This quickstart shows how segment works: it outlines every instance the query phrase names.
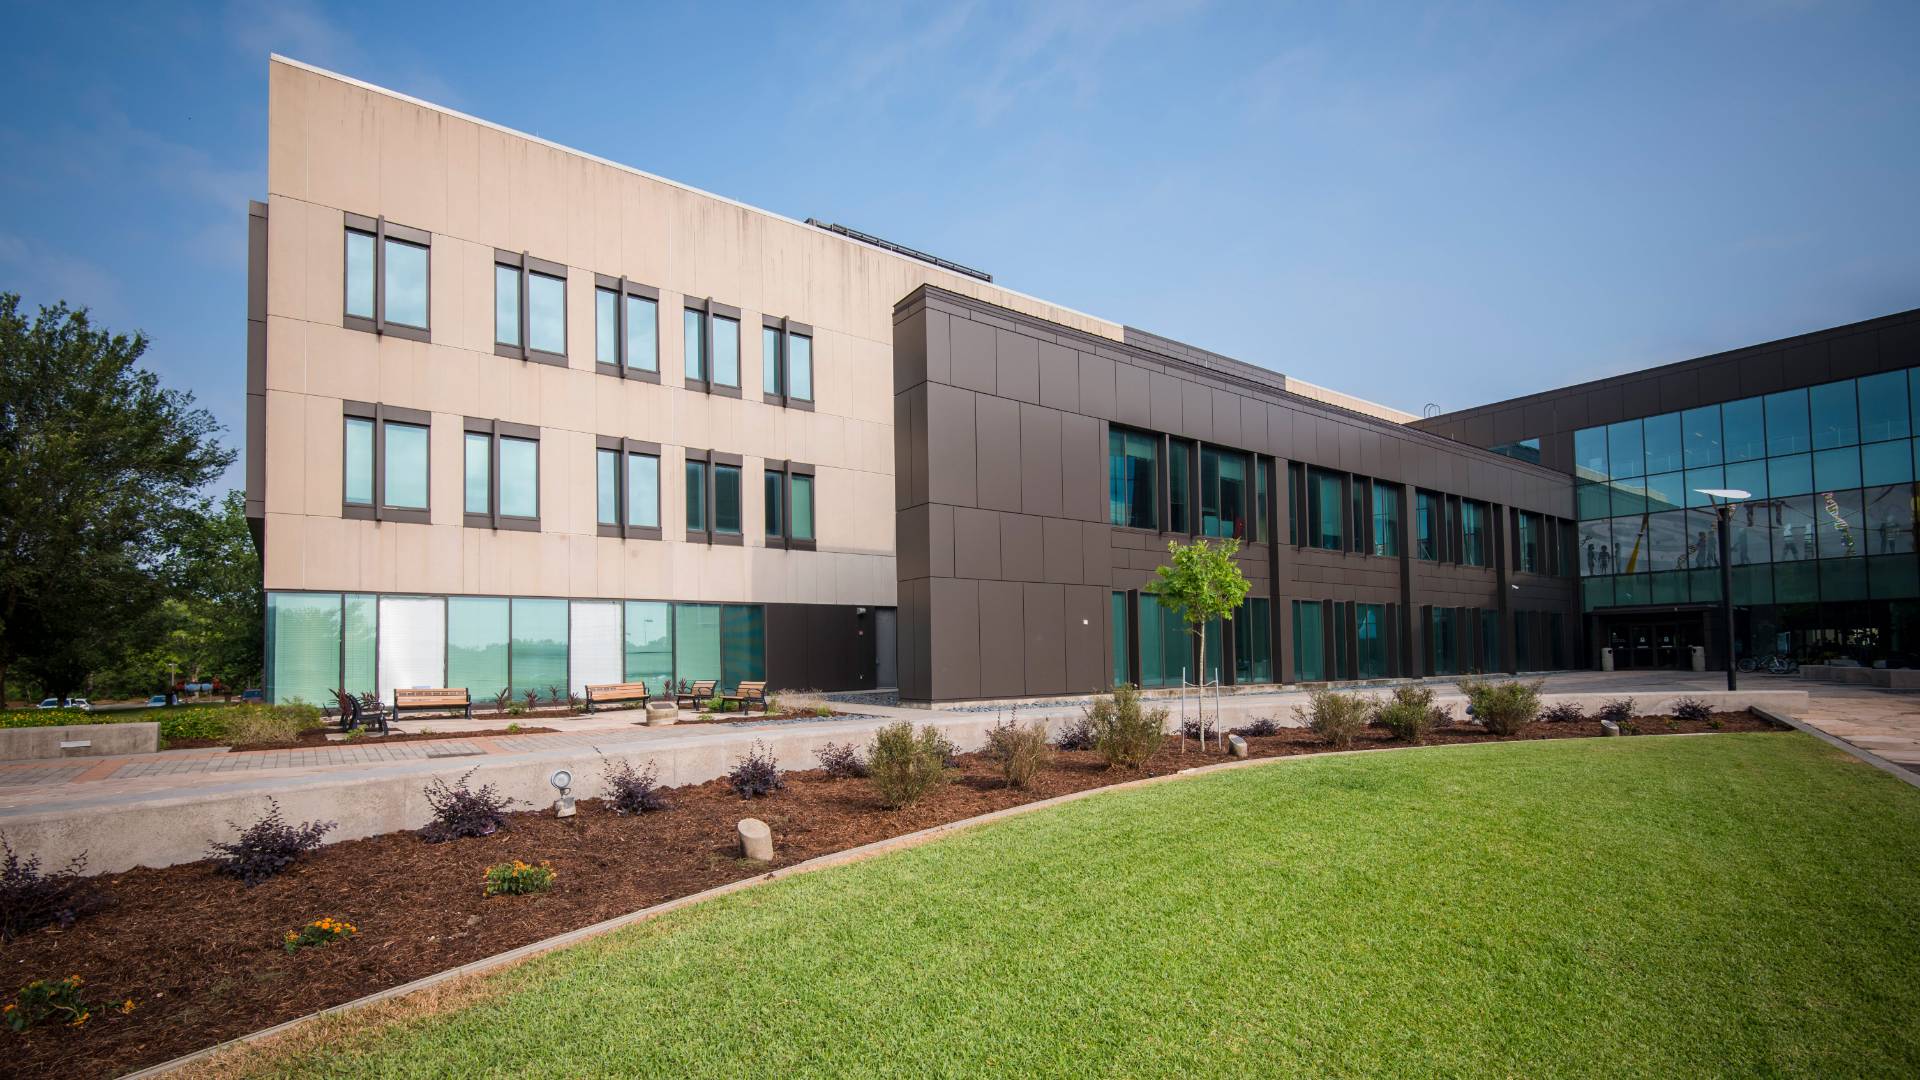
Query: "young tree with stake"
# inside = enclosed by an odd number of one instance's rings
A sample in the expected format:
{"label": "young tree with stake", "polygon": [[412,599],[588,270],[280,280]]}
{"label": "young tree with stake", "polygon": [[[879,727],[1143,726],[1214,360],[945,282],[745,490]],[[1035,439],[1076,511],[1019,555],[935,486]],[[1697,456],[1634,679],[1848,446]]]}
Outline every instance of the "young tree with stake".
{"label": "young tree with stake", "polygon": [[1204,687],[1206,680],[1204,626],[1214,619],[1230,621],[1248,593],[1251,585],[1239,568],[1235,558],[1241,546],[1238,538],[1227,538],[1216,544],[1202,536],[1185,545],[1171,540],[1168,545],[1169,563],[1156,569],[1154,580],[1143,586],[1142,591],[1154,596],[1159,603],[1178,612],[1191,633],[1199,640],[1200,682]]}

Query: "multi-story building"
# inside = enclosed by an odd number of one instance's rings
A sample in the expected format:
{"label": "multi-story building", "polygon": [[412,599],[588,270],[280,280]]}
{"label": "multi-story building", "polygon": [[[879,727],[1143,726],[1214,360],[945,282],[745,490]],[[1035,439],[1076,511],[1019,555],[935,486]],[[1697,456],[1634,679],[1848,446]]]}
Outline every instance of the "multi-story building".
{"label": "multi-story building", "polygon": [[1159,688],[1197,677],[1199,641],[1142,590],[1171,538],[1236,537],[1253,590],[1238,617],[1203,634],[1210,678],[1250,684],[1584,666],[1594,640],[1579,618],[1590,537],[1577,528],[1572,429],[1538,424],[1540,460],[1495,444],[1472,414],[1429,421],[1012,291],[979,272],[846,229],[785,218],[277,56],[271,61],[268,194],[251,208],[246,496],[268,588],[267,686],[275,701],[426,685],[543,696],[599,682],[766,678],[777,687],[897,688],[911,702],[1084,692],[1124,681]]}
{"label": "multi-story building", "polygon": [[1734,510],[1727,536],[1738,655],[1848,655],[1858,659],[1920,663],[1920,569],[1915,544],[1920,417],[1920,310],[1908,312],[1600,380],[1420,421],[1415,426],[1545,465],[1572,482],[1580,534],[1576,553],[1588,664],[1606,647],[1620,667],[1666,667],[1684,663],[1690,646],[1705,645],[1718,664],[1725,656],[1717,615],[1721,604],[1718,521],[1701,489],[1738,489],[1750,495]]}

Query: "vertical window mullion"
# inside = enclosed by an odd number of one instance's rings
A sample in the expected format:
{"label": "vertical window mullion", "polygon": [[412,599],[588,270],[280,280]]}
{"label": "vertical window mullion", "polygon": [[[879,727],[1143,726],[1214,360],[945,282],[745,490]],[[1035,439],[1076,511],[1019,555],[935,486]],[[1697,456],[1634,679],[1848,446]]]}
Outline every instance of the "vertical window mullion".
{"label": "vertical window mullion", "polygon": [[[712,297],[707,297],[703,302],[701,318],[702,326],[700,347],[701,351],[701,370],[703,387],[707,393],[711,394],[714,379],[713,364],[713,326]],[[708,532],[712,533],[713,511],[709,502],[707,518]],[[708,490],[710,495],[713,489],[711,478],[711,460],[709,460],[708,478]]]}
{"label": "vertical window mullion", "polygon": [[526,360],[530,359],[530,287],[528,263],[528,252],[522,251],[519,270],[518,309],[521,359]]}
{"label": "vertical window mullion", "polygon": [[[616,361],[619,378],[626,379],[629,362],[627,335],[627,280],[623,275],[619,279],[615,297],[616,317]],[[623,449],[625,442],[624,437],[622,441]],[[624,449],[622,452],[624,464]]]}
{"label": "vertical window mullion", "polygon": [[495,419],[489,421],[488,435],[489,483],[489,523],[491,528],[498,530],[499,524],[502,490],[502,466],[500,448],[499,421]]}
{"label": "vertical window mullion", "polygon": [[383,215],[376,218],[376,228],[374,241],[373,283],[374,293],[374,324],[376,333],[382,333],[385,329],[385,303],[384,299],[385,257],[385,219]]}
{"label": "vertical window mullion", "polygon": [[386,423],[383,405],[376,404],[374,422],[373,485],[373,498],[376,520],[384,518],[385,499],[384,468],[386,445]]}

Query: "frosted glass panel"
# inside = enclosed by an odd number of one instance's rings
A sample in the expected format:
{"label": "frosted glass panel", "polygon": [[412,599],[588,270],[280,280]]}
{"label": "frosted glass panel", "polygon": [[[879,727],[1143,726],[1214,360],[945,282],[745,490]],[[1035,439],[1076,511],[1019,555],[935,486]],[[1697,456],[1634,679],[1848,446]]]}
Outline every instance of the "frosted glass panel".
{"label": "frosted glass panel", "polygon": [[384,597],[379,602],[380,630],[378,652],[380,698],[391,705],[394,690],[399,688],[442,687],[445,680],[445,602],[442,598]]}
{"label": "frosted glass panel", "polygon": [[571,607],[571,666],[570,687],[574,693],[584,695],[584,688],[589,684],[622,683],[624,663],[620,603],[610,602],[572,602]]}

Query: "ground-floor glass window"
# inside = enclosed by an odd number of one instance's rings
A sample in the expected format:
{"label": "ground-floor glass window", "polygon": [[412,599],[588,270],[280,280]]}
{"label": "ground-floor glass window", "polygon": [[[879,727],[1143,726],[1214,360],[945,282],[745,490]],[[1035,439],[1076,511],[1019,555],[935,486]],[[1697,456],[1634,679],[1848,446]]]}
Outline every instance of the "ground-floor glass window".
{"label": "ground-floor glass window", "polygon": [[1294,673],[1296,681],[1306,682],[1325,681],[1326,677],[1324,631],[1320,602],[1295,600],[1293,604],[1294,658]]}
{"label": "ground-floor glass window", "polygon": [[1146,687],[1178,686],[1183,678],[1192,678],[1192,638],[1180,616],[1171,609],[1160,605],[1153,596],[1142,593],[1139,600],[1141,686]]}
{"label": "ground-floor glass window", "polygon": [[497,597],[452,597],[448,601],[447,657],[448,687],[465,687],[475,701],[491,698],[511,686],[508,667],[511,638],[509,600]]}
{"label": "ground-floor glass window", "polygon": [[1356,604],[1354,617],[1357,660],[1356,678],[1375,679],[1387,677],[1389,672],[1386,630],[1385,606],[1377,604]]}
{"label": "ground-floor glass window", "polygon": [[625,603],[625,681],[644,682],[651,693],[663,693],[673,677],[673,622],[672,605],[664,602],[635,602]]}
{"label": "ground-floor glass window", "polygon": [[267,605],[266,653],[269,677],[266,689],[274,703],[302,702],[326,706],[339,682],[341,637],[341,594],[270,593]]}
{"label": "ground-floor glass window", "polygon": [[1431,609],[1429,632],[1431,644],[1433,675],[1448,675],[1459,674],[1456,632],[1456,610],[1452,608],[1436,607]]}
{"label": "ground-floor glass window", "polygon": [[1244,601],[1240,611],[1233,620],[1235,647],[1235,677],[1238,684],[1274,682],[1271,645],[1270,599],[1262,597],[1249,597]]}
{"label": "ground-floor glass window", "polygon": [[1133,638],[1126,593],[1114,590],[1111,594],[1111,614],[1110,618],[1112,662],[1111,686],[1116,687],[1129,682],[1129,644]]}
{"label": "ground-floor glass window", "polygon": [[343,602],[342,688],[353,695],[377,692],[376,665],[378,634],[378,598],[371,594],[346,594]]}
{"label": "ground-floor glass window", "polygon": [[682,682],[714,681],[717,685],[722,678],[720,636],[720,607],[716,605],[687,604],[676,606],[675,644],[676,678]]}
{"label": "ground-floor glass window", "polygon": [[742,681],[765,681],[764,652],[765,633],[764,610],[758,606],[728,605],[721,610],[722,688],[734,691]]}
{"label": "ground-floor glass window", "polygon": [[394,699],[394,691],[403,688],[438,688],[446,685],[445,656],[446,615],[444,598],[385,596],[380,598],[378,607],[379,637],[377,652],[379,694],[382,700],[391,703]]}
{"label": "ground-floor glass window", "polygon": [[516,697],[531,691],[538,693],[543,699],[551,696],[555,690],[565,691],[568,686],[569,619],[567,600],[515,598],[511,601],[512,628],[510,651],[512,691]]}
{"label": "ground-floor glass window", "polygon": [[586,686],[623,682],[624,664],[624,649],[621,605],[615,601],[595,602],[575,601],[570,606],[570,639],[569,688],[575,695],[584,695]]}

